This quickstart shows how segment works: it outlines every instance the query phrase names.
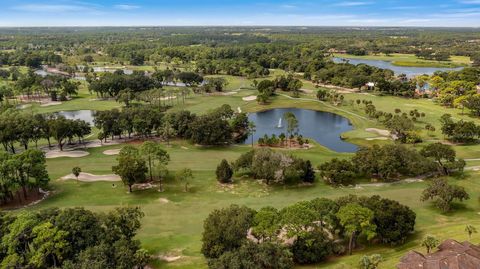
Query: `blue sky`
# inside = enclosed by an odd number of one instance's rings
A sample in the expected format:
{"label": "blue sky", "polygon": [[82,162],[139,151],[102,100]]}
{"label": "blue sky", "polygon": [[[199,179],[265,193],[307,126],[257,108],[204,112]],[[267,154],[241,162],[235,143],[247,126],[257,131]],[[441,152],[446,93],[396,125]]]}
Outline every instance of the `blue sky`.
{"label": "blue sky", "polygon": [[160,0],[78,0],[0,0],[0,26],[136,26],[159,25],[276,25],[309,26],[415,26],[480,27],[480,0],[354,0],[281,1],[265,0],[261,1],[247,0],[225,0],[221,1],[203,0],[172,0],[168,1]]}

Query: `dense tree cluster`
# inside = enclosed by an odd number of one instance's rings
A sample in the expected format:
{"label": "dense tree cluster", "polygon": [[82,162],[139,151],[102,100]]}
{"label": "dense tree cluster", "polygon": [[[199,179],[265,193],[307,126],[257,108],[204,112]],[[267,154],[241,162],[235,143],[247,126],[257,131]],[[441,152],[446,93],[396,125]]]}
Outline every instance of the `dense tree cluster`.
{"label": "dense tree cluster", "polygon": [[450,114],[445,114],[440,117],[441,129],[442,133],[449,139],[456,142],[475,142],[480,136],[480,126],[476,125],[474,121],[466,121],[462,120],[455,122]]}
{"label": "dense tree cluster", "polygon": [[208,259],[210,268],[231,268],[237,266],[246,266],[240,268],[293,268],[294,264],[311,264],[320,262],[333,255],[344,254],[346,245],[352,251],[358,240],[371,240],[377,237],[381,242],[395,245],[404,243],[406,239],[414,230],[416,215],[411,209],[392,200],[382,198],[378,196],[367,197],[347,196],[334,201],[322,198],[297,203],[279,210],[272,207],[264,207],[257,211],[246,207],[233,205],[227,208],[213,211],[204,222],[202,253]]}
{"label": "dense tree cluster", "polygon": [[33,213],[28,211],[16,214],[0,214],[0,229],[2,233],[0,248],[0,267],[5,268],[65,268],[69,269],[78,268],[107,269],[119,268],[123,269],[144,268],[149,259],[148,253],[140,247],[140,242],[134,238],[140,226],[140,219],[144,216],[139,208],[119,208],[104,214],[97,214],[82,208],[61,209],[54,208]]}
{"label": "dense tree cluster", "polygon": [[48,65],[62,63],[62,57],[59,55],[54,53],[54,51],[45,51],[37,52],[26,50],[21,50],[10,53],[0,53],[0,66],[4,65],[21,66],[26,66],[36,68],[40,67],[43,64],[50,64]]}
{"label": "dense tree cluster", "polygon": [[140,135],[144,137],[149,137],[156,133],[158,135],[167,140],[174,137],[189,139],[194,143],[205,145],[220,145],[243,141],[248,137],[248,118],[245,113],[235,113],[229,105],[224,105],[206,114],[198,116],[187,111],[183,111],[170,113],[165,113],[156,106],[147,106],[138,106],[128,107],[121,110],[116,109],[105,111],[98,111],[95,115],[95,126],[101,130],[100,138],[105,139],[110,136],[112,139],[116,136],[121,137],[126,134],[129,137],[134,134]]}
{"label": "dense tree cluster", "polygon": [[45,155],[42,151],[35,149],[29,149],[17,154],[11,154],[0,151],[0,204],[5,204],[16,198],[15,195],[18,195],[18,201],[27,200],[30,191],[40,192],[40,188],[46,187],[50,179],[46,167],[46,162]]}
{"label": "dense tree cluster", "polygon": [[45,95],[50,97],[53,102],[58,100],[65,101],[69,97],[77,94],[78,92],[80,83],[77,81],[72,81],[67,78],[62,76],[52,75],[48,75],[43,77],[34,73],[33,70],[29,70],[27,73],[19,76],[15,84],[16,91],[21,94],[25,95],[29,98],[39,98]]}
{"label": "dense tree cluster", "polygon": [[[159,191],[163,191],[162,180],[169,174],[166,166],[170,160],[170,156],[158,143],[151,141],[145,141],[139,148],[129,145],[125,146],[121,149],[117,158],[118,164],[112,167],[112,171],[120,177],[124,185],[128,186],[130,192],[132,192],[132,185],[139,183],[144,183],[148,181],[153,182],[154,180],[159,182],[160,187]],[[147,179],[147,171],[149,176]]]}
{"label": "dense tree cluster", "polygon": [[46,139],[51,147],[50,139],[55,139],[61,151],[66,143],[73,143],[74,138],[81,142],[86,135],[90,134],[91,130],[90,124],[82,120],[71,120],[59,115],[51,114],[31,114],[13,109],[14,110],[7,110],[0,114],[0,142],[3,146],[5,150],[15,153],[15,143],[19,143],[27,150],[32,142],[36,144],[41,139]]}
{"label": "dense tree cluster", "polygon": [[439,172],[441,174],[448,174],[454,171],[462,171],[466,163],[462,160],[457,160],[455,152],[449,145],[435,144],[428,145],[420,151],[406,147],[402,145],[395,144],[382,146],[376,145],[369,147],[361,147],[350,160],[343,160],[333,159],[318,166],[320,174],[327,183],[334,185],[347,185],[354,184],[356,179],[364,177],[370,178],[374,177],[383,181],[392,181],[397,180],[405,176],[416,176]]}
{"label": "dense tree cluster", "polygon": [[253,150],[243,154],[235,161],[234,165],[235,171],[246,173],[257,179],[262,179],[268,184],[274,183],[287,184],[295,184],[303,182],[313,183],[315,179],[315,174],[310,161],[308,160],[304,160],[294,156],[266,148],[260,148],[262,149]]}

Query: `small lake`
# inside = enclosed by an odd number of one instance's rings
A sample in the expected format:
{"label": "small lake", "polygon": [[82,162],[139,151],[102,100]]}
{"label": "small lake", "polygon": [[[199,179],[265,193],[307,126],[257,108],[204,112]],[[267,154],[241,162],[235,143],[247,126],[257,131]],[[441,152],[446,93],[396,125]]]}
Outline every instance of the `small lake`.
{"label": "small lake", "polygon": [[94,124],[94,115],[95,111],[91,110],[78,110],[74,111],[60,111],[53,114],[60,115],[61,115],[68,119],[74,119],[72,120],[78,119],[83,120],[90,124],[92,127]]}
{"label": "small lake", "polygon": [[[327,112],[293,108],[281,108],[279,109],[273,109],[261,112],[251,113],[248,116],[249,120],[255,123],[256,127],[256,131],[253,138],[255,142],[266,134],[270,136],[274,134],[278,136],[282,133],[286,133],[286,123],[283,117],[284,113],[291,112],[296,116],[299,124],[299,133],[306,138],[313,139],[318,143],[336,152],[356,152],[358,146],[344,141],[339,137],[343,133],[352,130],[353,127],[348,119],[339,115]],[[278,128],[279,118],[282,118],[282,128]],[[246,144],[251,143],[251,136],[244,143]]]}
{"label": "small lake", "polygon": [[346,60],[351,64],[357,65],[360,64],[364,64],[384,69],[389,69],[393,71],[395,75],[406,74],[409,78],[424,74],[431,75],[438,71],[447,71],[460,70],[464,67],[452,68],[448,68],[426,67],[412,67],[396,66],[391,63],[393,62],[388,61],[376,60],[358,59],[346,58],[334,57],[333,60],[336,63],[342,63]]}

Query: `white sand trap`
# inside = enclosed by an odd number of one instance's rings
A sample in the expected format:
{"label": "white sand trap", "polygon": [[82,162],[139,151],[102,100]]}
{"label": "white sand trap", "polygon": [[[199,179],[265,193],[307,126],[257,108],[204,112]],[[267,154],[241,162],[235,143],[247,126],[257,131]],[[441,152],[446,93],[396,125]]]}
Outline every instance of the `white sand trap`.
{"label": "white sand trap", "polygon": [[391,135],[390,131],[381,129],[373,128],[369,128],[365,129],[365,131],[375,133],[382,136],[391,136]]}
{"label": "white sand trap", "polygon": [[[107,140],[107,142],[103,142],[103,143],[98,140],[92,141],[87,142],[84,146],[84,147],[89,148],[94,148],[106,146],[111,145],[115,145],[119,144],[123,142],[125,142],[125,140],[120,140],[117,139],[113,140]],[[83,145],[79,145],[79,147],[83,147]]]}
{"label": "white sand trap", "polygon": [[299,90],[305,93],[310,94],[314,92],[314,90],[309,89],[305,89],[303,88]]}
{"label": "white sand trap", "polygon": [[28,108],[32,106],[31,104],[21,104],[23,105],[18,105],[17,108],[19,109],[23,109]]}
{"label": "white sand trap", "polygon": [[160,198],[157,200],[161,203],[164,203],[165,204],[170,202],[171,201],[165,198]]}
{"label": "white sand trap", "polygon": [[237,109],[238,113],[242,113],[242,111],[240,107],[237,107]]}
{"label": "white sand trap", "polygon": [[373,137],[371,138],[366,138],[367,141],[382,140],[388,140],[388,138],[386,137]]}
{"label": "white sand trap", "polygon": [[182,256],[171,256],[165,255],[161,255],[160,254],[159,259],[167,262],[174,262],[182,258]]}
{"label": "white sand trap", "polygon": [[181,146],[182,150],[183,149],[187,150],[190,149],[184,146]]}
{"label": "white sand trap", "polygon": [[[113,174],[105,175],[97,175],[81,172],[77,180],[84,182],[92,182],[103,181],[112,182],[121,181],[121,178],[118,176]],[[61,180],[67,180],[71,179],[76,180],[76,178],[73,174],[69,174],[69,175],[62,177]]]}
{"label": "white sand trap", "polygon": [[224,92],[220,93],[220,95],[227,96],[234,95],[238,93],[237,91],[232,91],[228,92]]}
{"label": "white sand trap", "polygon": [[53,158],[66,157],[75,158],[84,157],[90,154],[89,153],[89,152],[78,150],[65,151],[55,150],[51,150],[46,152],[46,158]]}
{"label": "white sand trap", "polygon": [[51,101],[50,102],[44,103],[39,106],[44,107],[52,106],[61,105],[62,103],[63,102]]}
{"label": "white sand trap", "polygon": [[175,99],[178,97],[176,96],[171,96],[167,97],[163,97],[159,99],[163,101],[165,100],[168,100]]}
{"label": "white sand trap", "polygon": [[242,100],[247,101],[253,101],[257,99],[257,96],[251,95],[252,96],[243,97]]}
{"label": "white sand trap", "polygon": [[110,150],[105,150],[103,153],[103,154],[108,155],[118,155],[121,149],[112,149]]}

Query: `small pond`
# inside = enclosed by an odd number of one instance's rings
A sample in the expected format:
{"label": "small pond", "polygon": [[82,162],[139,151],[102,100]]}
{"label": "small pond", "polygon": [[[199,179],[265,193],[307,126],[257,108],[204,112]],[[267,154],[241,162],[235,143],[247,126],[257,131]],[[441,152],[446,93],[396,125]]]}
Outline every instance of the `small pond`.
{"label": "small pond", "polygon": [[55,113],[55,114],[64,116],[65,118],[70,119],[78,119],[83,120],[87,122],[92,126],[94,125],[94,115],[95,111],[91,110],[77,110],[75,111],[60,111]]}
{"label": "small pond", "polygon": [[360,59],[344,58],[334,57],[333,60],[336,63],[342,63],[347,60],[351,64],[357,65],[360,64],[364,64],[384,69],[389,69],[393,71],[395,75],[406,74],[409,78],[424,74],[431,75],[437,71],[445,71],[460,70],[464,67],[452,68],[448,68],[426,67],[413,67],[397,66],[393,65],[393,63],[389,61],[375,60]]}
{"label": "small pond", "polygon": [[[266,134],[270,136],[274,134],[278,136],[282,133],[286,133],[286,123],[283,117],[284,113],[291,112],[296,115],[299,125],[299,133],[305,137],[314,140],[318,143],[336,152],[354,152],[359,148],[355,145],[344,141],[339,137],[343,133],[352,130],[353,127],[348,119],[339,115],[327,112],[293,108],[280,108],[260,112],[252,113],[248,115],[250,121],[254,122],[256,126],[256,131],[253,138],[255,142]],[[251,142],[251,136],[243,143],[247,144]],[[278,127],[280,119],[282,119],[282,128]]]}

